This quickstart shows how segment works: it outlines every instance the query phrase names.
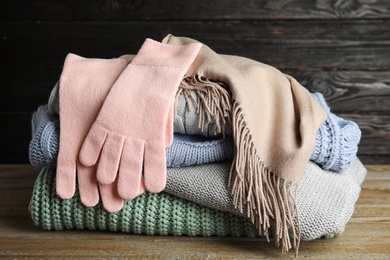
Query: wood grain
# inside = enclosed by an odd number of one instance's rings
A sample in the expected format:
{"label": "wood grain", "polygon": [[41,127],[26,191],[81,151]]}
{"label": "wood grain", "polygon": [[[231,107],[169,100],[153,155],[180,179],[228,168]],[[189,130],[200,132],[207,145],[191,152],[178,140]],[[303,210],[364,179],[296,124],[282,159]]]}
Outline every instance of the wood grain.
{"label": "wood grain", "polygon": [[368,0],[340,0],[336,1],[332,0],[248,0],[244,2],[239,0],[227,1],[223,0],[205,1],[175,0],[156,1],[104,0],[100,1],[86,0],[82,1],[72,0],[65,1],[27,0],[23,1],[0,1],[0,20],[59,20],[63,21],[76,20],[83,21],[87,20],[99,21],[110,20],[123,21],[146,20],[219,20],[276,19],[359,19],[386,19],[390,18],[390,9],[387,0],[378,0],[374,1]]}
{"label": "wood grain", "polygon": [[359,154],[358,156],[361,161],[366,164],[379,164],[377,163],[385,164],[389,164],[390,160],[389,158],[389,154],[380,155],[369,153],[371,154]]}
{"label": "wood grain", "polygon": [[[339,116],[343,118],[352,120],[356,122],[359,126],[362,132],[362,137],[361,141],[359,145],[359,149],[360,153],[369,155],[370,154],[378,155],[380,154],[384,155],[386,154],[390,154],[390,115],[372,115],[340,114]],[[390,157],[388,157],[388,162],[385,163],[390,163]]]}
{"label": "wood grain", "polygon": [[[0,259],[61,259],[65,258],[92,259],[108,258],[113,259],[247,259],[295,259],[292,253],[281,255],[279,249],[261,239],[248,238],[216,237],[184,237],[131,235],[111,232],[71,231],[45,231],[35,227],[30,218],[27,209],[31,195],[32,187],[39,170],[28,165],[2,165],[0,169],[0,222]],[[387,259],[390,254],[390,165],[368,165],[369,172],[363,185],[360,197],[356,204],[355,211],[347,226],[344,234],[334,239],[302,242],[298,259],[336,259],[368,259]]]}
{"label": "wood grain", "polygon": [[22,113],[0,113],[0,120],[1,124],[0,131],[0,145],[2,149],[0,149],[0,164],[9,163],[28,163],[28,149],[29,143],[31,139],[31,121],[32,113],[26,112]]}
{"label": "wood grain", "polygon": [[61,67],[67,53],[72,52],[87,57],[95,57],[108,58],[117,57],[125,53],[136,53],[146,37],[160,40],[170,33],[194,38],[208,45],[218,53],[238,55],[254,59],[282,69],[294,69],[317,68],[330,70],[369,71],[375,70],[386,71],[390,70],[390,36],[388,32],[390,27],[390,20],[348,21],[340,20],[328,21],[278,21],[265,21],[229,21],[179,22],[175,21],[159,22],[19,22],[4,22],[0,30],[1,35],[2,59],[8,68],[31,69],[51,69]]}
{"label": "wood grain", "polygon": [[377,113],[390,114],[390,71],[350,71],[324,70],[307,68],[299,70],[284,70],[282,71],[293,76],[312,93],[317,92],[322,93],[334,113]]}
{"label": "wood grain", "polygon": [[71,52],[87,57],[113,58],[125,53],[135,53],[146,37],[159,40],[169,33],[191,37],[204,42],[217,52],[245,56],[274,66],[295,77],[312,92],[317,91],[325,94],[333,112],[356,120],[363,129],[363,138],[359,155],[365,163],[388,163],[390,156],[389,127],[390,99],[390,3],[386,0],[270,0],[226,1],[222,0],[208,1],[170,0],[163,1],[121,0],[78,1],[74,0],[61,1],[23,0],[19,1],[0,1],[0,146],[5,148],[0,154],[0,163],[27,162],[27,148],[30,135],[29,115],[40,105],[47,102],[48,94],[60,75],[65,56]]}

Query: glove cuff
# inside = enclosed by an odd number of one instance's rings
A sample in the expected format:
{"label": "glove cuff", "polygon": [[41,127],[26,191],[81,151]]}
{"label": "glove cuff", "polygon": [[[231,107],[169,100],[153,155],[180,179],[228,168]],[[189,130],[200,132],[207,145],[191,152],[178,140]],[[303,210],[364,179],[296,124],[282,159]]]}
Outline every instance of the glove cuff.
{"label": "glove cuff", "polygon": [[193,43],[186,45],[181,46],[177,46],[166,44],[161,43],[150,39],[146,39],[139,51],[131,63],[132,64],[144,65],[151,66],[162,66],[183,68],[183,69],[187,70],[193,62],[203,44],[197,43]]}
{"label": "glove cuff", "polygon": [[62,76],[89,76],[111,78],[115,75],[115,78],[126,66],[128,62],[124,59],[119,58],[111,59],[100,59],[92,58],[94,59],[86,58],[82,57],[71,53],[69,53],[65,60]]}

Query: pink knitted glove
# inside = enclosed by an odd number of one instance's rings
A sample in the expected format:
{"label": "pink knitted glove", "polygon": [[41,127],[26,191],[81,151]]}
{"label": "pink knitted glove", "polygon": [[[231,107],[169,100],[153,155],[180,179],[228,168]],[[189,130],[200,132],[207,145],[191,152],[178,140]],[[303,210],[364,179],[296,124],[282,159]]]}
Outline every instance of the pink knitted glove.
{"label": "pink knitted glove", "polygon": [[119,169],[118,182],[118,194],[125,199],[132,199],[138,195],[138,190],[144,177],[145,188],[152,192],[160,192],[164,189],[166,182],[166,160],[165,149],[173,135],[172,110],[174,106],[175,94],[182,79],[197,55],[201,47],[200,42],[183,46],[175,46],[163,44],[147,38],[137,55],[120,76],[110,91],[96,120],[83,143],[79,156],[81,163],[87,166],[92,166],[98,163],[97,170],[97,179],[100,184],[111,184],[116,178]]}
{"label": "pink knitted glove", "polygon": [[[58,194],[61,198],[66,199],[73,197],[76,187],[76,170],[81,202],[87,206],[95,206],[99,201],[99,193],[98,184],[96,178],[96,168],[82,165],[78,160],[78,155],[83,141],[97,116],[106,96],[115,81],[128,63],[123,59],[101,60],[103,59],[86,59],[73,54],[69,54],[66,59],[60,81],[59,99],[60,103],[60,145],[57,165],[56,188]],[[105,208],[109,211],[116,211],[123,207],[123,200],[118,196],[115,183],[108,185],[100,185],[100,194]],[[142,188],[139,192],[143,192]]]}

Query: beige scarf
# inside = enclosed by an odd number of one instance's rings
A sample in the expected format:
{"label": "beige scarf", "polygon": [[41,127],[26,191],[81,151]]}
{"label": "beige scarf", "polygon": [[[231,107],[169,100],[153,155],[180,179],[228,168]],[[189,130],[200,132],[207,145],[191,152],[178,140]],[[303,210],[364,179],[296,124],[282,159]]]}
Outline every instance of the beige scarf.
{"label": "beige scarf", "polygon": [[[287,252],[292,246],[290,241],[289,232],[293,239],[293,245],[297,252],[299,245],[300,230],[294,228],[293,222],[298,220],[294,192],[308,162],[315,145],[315,136],[318,129],[326,118],[326,112],[312,97],[309,92],[293,78],[282,73],[273,67],[242,57],[217,54],[204,44],[200,54],[188,73],[188,77],[181,86],[179,92],[191,89],[197,91],[200,97],[197,104],[202,107],[207,121],[212,116],[214,121],[218,123],[222,118],[223,123],[231,123],[235,145],[235,157],[230,171],[229,185],[232,189],[232,196],[234,205],[241,213],[245,213],[256,225],[260,232],[268,237],[268,230],[273,222],[275,242],[278,247],[282,243],[282,252]],[[197,41],[192,39],[168,35],[162,42],[173,45],[182,45]]]}

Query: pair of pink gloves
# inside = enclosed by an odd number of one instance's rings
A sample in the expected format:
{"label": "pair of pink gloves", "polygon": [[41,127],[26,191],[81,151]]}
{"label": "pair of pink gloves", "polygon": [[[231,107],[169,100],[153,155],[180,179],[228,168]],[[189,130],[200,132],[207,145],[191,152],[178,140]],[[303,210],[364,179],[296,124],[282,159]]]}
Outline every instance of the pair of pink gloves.
{"label": "pair of pink gloves", "polygon": [[67,55],[60,81],[60,145],[57,165],[56,186],[57,194],[64,199],[72,198],[76,190],[76,176],[82,204],[90,207],[95,206],[101,197],[104,208],[110,212],[118,211],[124,206],[124,199],[133,199],[147,190],[151,192],[162,192],[166,183],[166,148],[173,142],[173,122],[175,95],[181,81],[200,51],[201,44],[197,43],[181,46],[173,46],[146,39],[138,53],[129,65],[125,59],[88,59],[72,54]]}

